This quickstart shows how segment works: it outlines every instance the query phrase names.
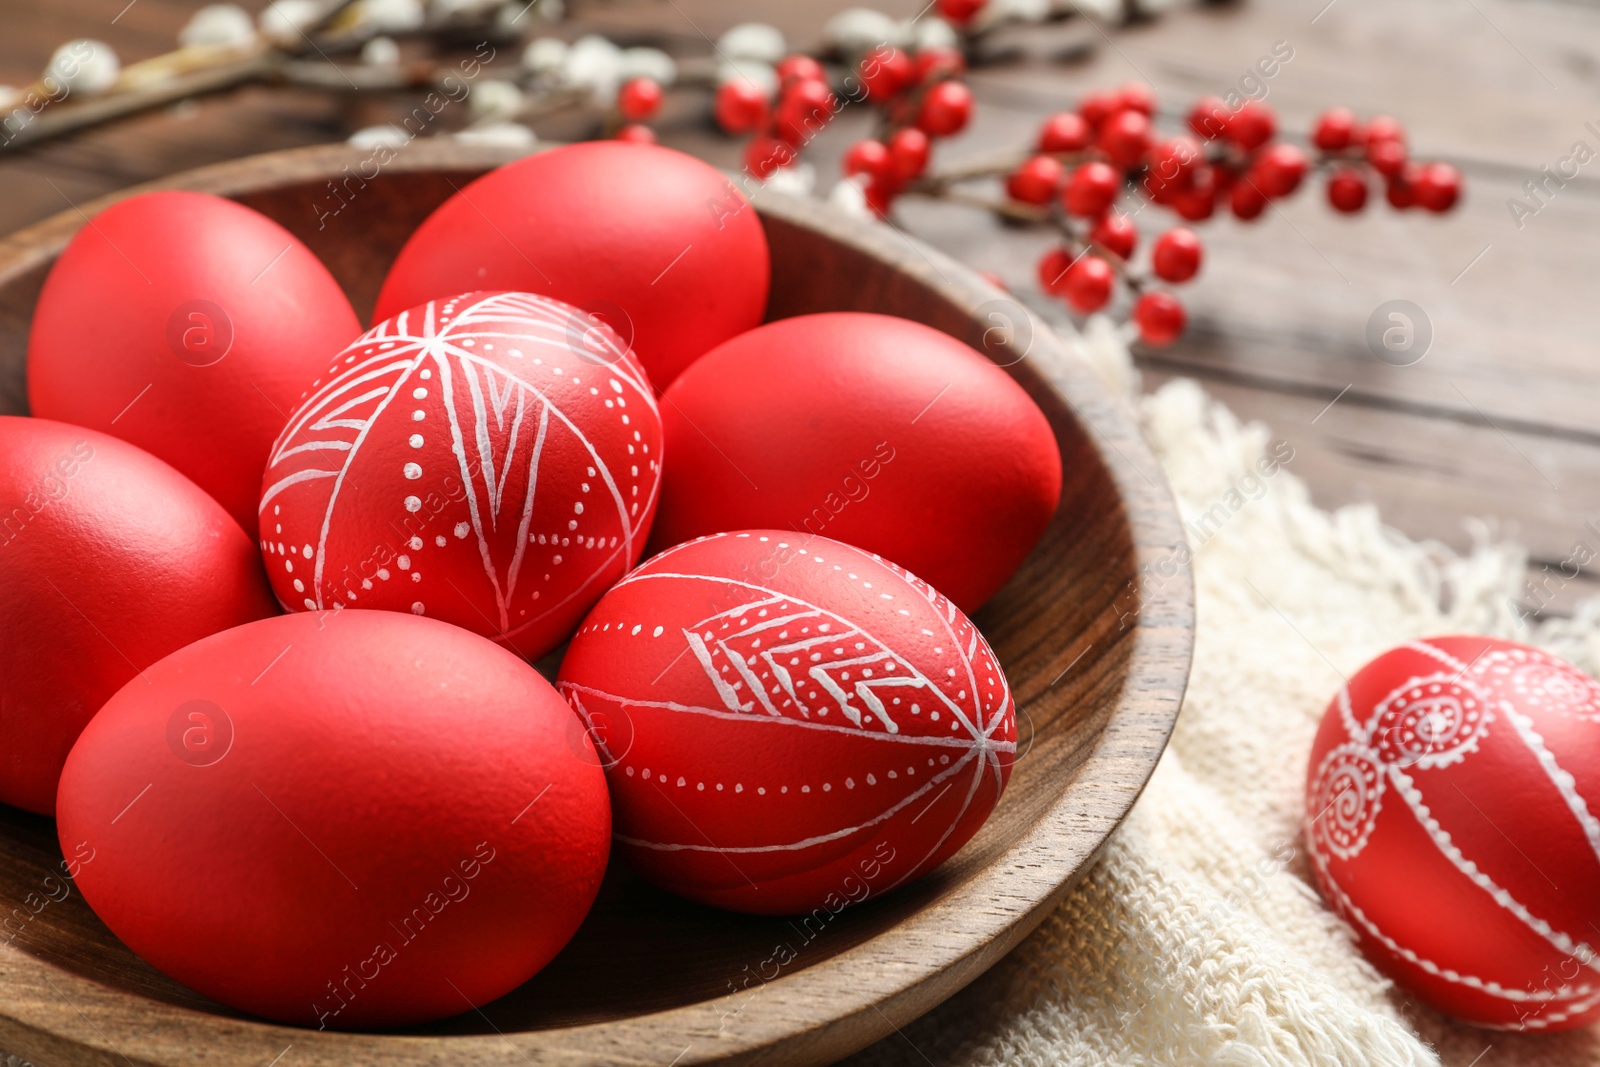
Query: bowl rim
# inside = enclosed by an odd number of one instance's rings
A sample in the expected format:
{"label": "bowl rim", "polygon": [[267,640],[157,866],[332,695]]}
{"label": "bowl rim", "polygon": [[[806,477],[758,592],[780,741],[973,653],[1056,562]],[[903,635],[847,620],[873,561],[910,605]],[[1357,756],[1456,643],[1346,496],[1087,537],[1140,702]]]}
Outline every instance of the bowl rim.
{"label": "bowl rim", "polygon": [[[87,1048],[100,1058],[187,1067],[224,1061],[265,1062],[291,1045],[300,1064],[652,1063],[693,1064],[750,1062],[777,1051],[785,1062],[826,1063],[890,1034],[965,986],[1029,935],[1095,862],[1148,780],[1176,722],[1192,659],[1195,600],[1187,562],[1171,578],[1138,584],[1126,678],[1103,727],[1072,779],[1023,837],[946,897],[854,947],[760,985],[761,1011],[746,1015],[733,994],[618,1020],[496,1035],[409,1035],[311,1030],[149,1000],[55,966],[8,942],[0,947],[0,1041],[20,1052],[76,1063]],[[1127,516],[1135,575],[1147,575],[1158,561],[1183,560],[1184,533],[1174,498],[1130,410],[1035,316],[975,272],[891,225],[864,224],[820,203],[758,189],[750,198],[761,214],[812,230],[907,272],[955,307],[972,309],[1002,299],[1028,319],[1033,334],[1025,359],[1090,432],[1085,435],[1112,479]],[[334,143],[270,152],[185,171],[97,198],[0,238],[0,286],[50,260],[95,213],[123,198],[155,190],[184,189],[237,198],[294,181],[333,179],[375,157],[372,151]],[[483,172],[528,152],[437,138],[417,140],[394,152],[382,171]],[[846,987],[854,992],[848,1011],[822,1010]],[[907,937],[918,946],[913,959],[904,952]]]}

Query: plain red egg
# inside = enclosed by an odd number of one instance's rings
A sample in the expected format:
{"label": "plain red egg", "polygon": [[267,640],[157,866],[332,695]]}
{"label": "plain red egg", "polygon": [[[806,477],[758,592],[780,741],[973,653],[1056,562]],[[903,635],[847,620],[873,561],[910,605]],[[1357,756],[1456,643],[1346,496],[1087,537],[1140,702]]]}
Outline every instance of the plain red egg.
{"label": "plain red egg", "polygon": [[1452,636],[1413,641],[1384,653],[1357,672],[1329,705],[1318,733],[1307,772],[1305,823],[1312,865],[1325,900],[1353,928],[1363,953],[1389,977],[1435,1009],[1476,1025],[1515,1030],[1563,1030],[1600,1020],[1600,823],[1600,685],[1561,659],[1531,647],[1486,637]]}
{"label": "plain red egg", "polygon": [[170,466],[125,442],[91,430],[48,420],[0,416],[0,703],[0,801],[43,814],[53,813],[60,767],[83,727],[112,694],[163,656],[214,632],[276,613],[257,554],[244,532],[218,503]]}
{"label": "plain red egg", "polygon": [[1059,501],[1062,473],[1058,446],[1043,413],[1006,373],[967,345],[925,325],[879,314],[827,313],[780,320],[743,334],[706,355],[667,390],[661,401],[668,465],[651,545],[662,547],[713,532],[761,527],[824,535],[882,555],[930,582],[964,611],[975,611],[1009,579],[1045,530]]}
{"label": "plain red egg", "polygon": [[658,391],[698,357],[717,344],[760,323],[767,302],[770,270],[767,242],[757,214],[729,179],[706,163],[670,148],[617,141],[598,141],[559,147],[510,163],[463,187],[425,221],[403,247],[378,296],[376,318],[386,318],[426,301],[470,290],[499,289],[541,293],[581,308],[608,324],[636,350]]}
{"label": "plain red egg", "polygon": [[166,191],[133,196],[100,212],[72,238],[49,275],[37,301],[29,339],[28,388],[32,414],[97,429],[135,444],[175,467],[221,502],[249,534],[254,535],[260,479],[269,447],[310,382],[332,356],[361,332],[359,322],[335,279],[302,242],[269,218],[229,200],[196,192]]}
{"label": "plain red egg", "polygon": [[531,659],[563,641],[605,589],[640,558],[660,486],[661,428],[655,398],[644,372],[611,331],[556,300],[524,293],[473,293],[413,308],[379,324],[336,357],[294,415],[271,453],[260,498],[261,547],[275,591],[289,610],[376,608],[428,615],[493,638]]}
{"label": "plain red egg", "polygon": [[1015,709],[1003,669],[973,624],[932,587],[885,560],[827,538],[748,530],[697,540],[656,555],[607,592],[574,637],[561,666],[559,689],[590,727],[608,770],[617,841],[645,877],[690,899],[742,911],[780,915],[819,911],[823,923],[845,906],[889,891],[931,869],[958,850],[983,824],[1005,788],[1016,750]]}
{"label": "plain red egg", "polygon": [[444,623],[385,612],[351,611],[325,616],[282,616],[219,633],[161,660],[110,700],[75,745],[62,777],[58,807],[59,836],[86,901],[117,936],[166,975],[233,1008],[285,1022],[328,1029],[394,1026],[459,1014],[508,992],[540,970],[574,934],[595,897],[609,854],[610,817],[603,772],[581,724],[537,671],[490,642]]}

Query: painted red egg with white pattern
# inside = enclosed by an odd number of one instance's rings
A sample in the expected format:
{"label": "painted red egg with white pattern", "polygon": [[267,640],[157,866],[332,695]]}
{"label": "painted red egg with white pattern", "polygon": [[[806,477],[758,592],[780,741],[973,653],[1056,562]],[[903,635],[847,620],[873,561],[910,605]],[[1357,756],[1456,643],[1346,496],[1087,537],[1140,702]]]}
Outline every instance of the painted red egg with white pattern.
{"label": "painted red egg with white pattern", "polygon": [[639,559],[659,492],[661,427],[652,390],[639,364],[606,327],[561,302],[530,294],[477,292],[423,304],[380,323],[338,355],[328,373],[316,381],[271,451],[260,506],[261,546],[275,592],[289,610],[385,609],[427,615],[488,636],[527,658],[538,657],[563,641],[605,589]]}
{"label": "painted red egg with white pattern", "polygon": [[830,910],[888,891],[935,867],[959,849],[983,824],[1004,791],[1016,750],[1015,708],[1003,669],[977,628],[942,594],[889,561],[827,538],[768,530],[717,534],[666,550],[629,574],[602,598],[571,640],[557,686],[590,728],[608,768],[616,841],[646,878],[685,897],[741,911],[775,914]]}
{"label": "painted red egg with white pattern", "polygon": [[1600,1020],[1600,703],[1600,684],[1555,656],[1527,646],[1485,637],[1453,636],[1414,641],[1390,650],[1363,667],[1329,705],[1315,742],[1307,775],[1306,837],[1315,874],[1326,901],[1353,927],[1363,951],[1379,969],[1435,1009],[1477,1025],[1518,1030],[1561,1030]]}

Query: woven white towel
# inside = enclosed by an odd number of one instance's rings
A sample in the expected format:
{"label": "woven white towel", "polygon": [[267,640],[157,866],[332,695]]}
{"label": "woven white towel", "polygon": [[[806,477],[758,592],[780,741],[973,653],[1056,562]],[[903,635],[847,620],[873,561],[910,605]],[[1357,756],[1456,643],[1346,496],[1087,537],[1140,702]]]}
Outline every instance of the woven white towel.
{"label": "woven white towel", "polygon": [[[1465,556],[1385,530],[1371,506],[1319,511],[1295,474],[1291,445],[1259,425],[1245,425],[1192,382],[1176,381],[1141,399],[1125,348],[1108,325],[1093,321],[1079,347],[1113,387],[1128,394],[1190,526],[1198,621],[1193,674],[1176,732],[1147,789],[1091,874],[1032,936],[982,978],[938,1009],[848,1061],[855,1067],[1233,1065],[1259,1067],[1444,1064],[1453,1067],[1600,1064],[1600,1032],[1509,1034],[1456,1025],[1394,990],[1356,952],[1346,930],[1322,905],[1312,882],[1299,829],[1306,758],[1322,713],[1341,679],[1396,642],[1427,634],[1481,631],[1548,647],[1592,673],[1600,666],[1600,610],[1533,629],[1521,623],[1513,606],[1524,581],[1525,552],[1475,531],[1476,548]],[[1251,479],[1257,460],[1268,453],[1290,457],[1271,477]]]}

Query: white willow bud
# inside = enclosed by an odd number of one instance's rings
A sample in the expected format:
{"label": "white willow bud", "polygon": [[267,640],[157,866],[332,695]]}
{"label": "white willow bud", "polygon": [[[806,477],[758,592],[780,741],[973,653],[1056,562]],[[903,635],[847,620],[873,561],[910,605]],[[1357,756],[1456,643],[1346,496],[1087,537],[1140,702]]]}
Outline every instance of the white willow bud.
{"label": "white willow bud", "polygon": [[180,31],[178,39],[182,46],[220,46],[244,50],[255,44],[257,37],[254,20],[244,8],[234,4],[223,3],[208,5],[199,9]]}
{"label": "white willow bud", "polygon": [[542,76],[554,75],[562,69],[568,50],[568,44],[561,39],[549,37],[535,38],[525,48],[521,57],[522,66],[534,74]]}
{"label": "white willow bud", "polygon": [[401,62],[401,52],[398,44],[393,38],[386,36],[376,36],[365,43],[360,54],[362,62],[366,65],[380,67],[395,67]]}
{"label": "white willow bud", "polygon": [[531,150],[538,142],[533,130],[524,125],[511,122],[493,122],[461,130],[453,135],[457,141],[467,144]]}
{"label": "white willow bud", "polygon": [[510,118],[520,113],[526,105],[526,98],[522,91],[515,83],[500,79],[483,79],[473,87],[468,98],[469,111],[476,118]]}
{"label": "white willow bud", "polygon": [[353,133],[346,142],[353,147],[364,149],[373,149],[385,147],[398,149],[405,146],[409,140],[405,132],[390,124],[363,128]]}
{"label": "white willow bud", "polygon": [[831,190],[826,202],[832,207],[853,218],[867,220],[875,217],[867,202],[865,192],[866,177],[858,175],[840,180]]}
{"label": "white willow bud", "polygon": [[101,93],[110,88],[116,81],[121,69],[120,62],[111,47],[103,42],[81,39],[69,42],[59,47],[52,56],[43,76],[47,82],[65,86],[69,92],[90,95]]}
{"label": "white willow bud", "polygon": [[775,65],[786,55],[787,47],[783,34],[775,27],[768,24],[752,22],[736,25],[721,35],[716,43],[716,52],[721,58],[735,60],[748,59]]}
{"label": "white willow bud", "polygon": [[321,15],[321,6],[314,0],[275,0],[258,15],[257,24],[262,35],[278,45],[293,45],[303,41],[305,32]]}
{"label": "white willow bud", "polygon": [[426,20],[426,13],[421,0],[360,0],[356,10],[357,25],[382,33],[405,33],[422,29]]}
{"label": "white willow bud", "polygon": [[897,21],[884,13],[868,8],[849,8],[833,16],[824,26],[823,37],[827,44],[847,56],[863,55],[882,44],[900,44],[901,28]]}
{"label": "white willow bud", "polygon": [[647,78],[664,87],[670,86],[677,78],[677,64],[668,54],[658,49],[646,47],[632,47],[624,50],[621,55],[621,74],[624,82],[637,78]]}

